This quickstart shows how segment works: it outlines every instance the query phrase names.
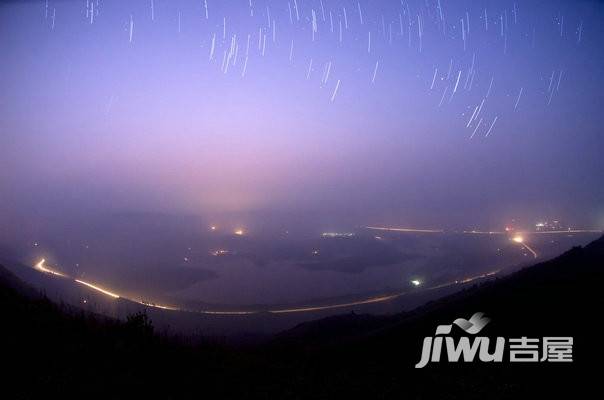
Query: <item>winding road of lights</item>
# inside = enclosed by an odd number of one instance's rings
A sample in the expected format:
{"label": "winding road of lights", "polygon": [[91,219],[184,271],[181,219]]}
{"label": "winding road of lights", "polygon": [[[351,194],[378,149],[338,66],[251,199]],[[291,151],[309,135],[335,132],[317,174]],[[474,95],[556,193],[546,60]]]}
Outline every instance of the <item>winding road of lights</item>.
{"label": "winding road of lights", "polygon": [[90,283],[81,280],[75,279],[74,281],[81,284],[100,292],[114,298],[120,298],[120,296],[114,293],[99,287]]}
{"label": "winding road of lights", "polygon": [[45,259],[42,259],[41,261],[34,266],[34,268],[42,272],[57,276],[63,277],[67,277],[67,276],[61,273],[48,268],[44,265],[45,263]]}
{"label": "winding road of lights", "polygon": [[[41,261],[34,265],[34,269],[50,275],[70,279],[77,283],[85,286],[114,299],[124,299],[144,306],[173,311],[181,311],[201,314],[212,315],[244,316],[262,313],[279,314],[310,312],[320,311],[364,305],[385,302],[401,297],[409,293],[404,291],[396,293],[371,297],[355,301],[315,306],[306,306],[287,308],[268,309],[256,310],[203,310],[182,308],[158,304],[146,301],[141,301],[121,296],[116,293],[88,282],[78,279],[72,278],[67,275],[54,270],[44,265],[46,260],[42,259]],[[496,270],[487,273],[463,279],[445,283],[435,286],[423,289],[427,291],[439,289],[455,285],[468,283],[478,279],[486,278],[494,275],[500,272],[500,270]]]}

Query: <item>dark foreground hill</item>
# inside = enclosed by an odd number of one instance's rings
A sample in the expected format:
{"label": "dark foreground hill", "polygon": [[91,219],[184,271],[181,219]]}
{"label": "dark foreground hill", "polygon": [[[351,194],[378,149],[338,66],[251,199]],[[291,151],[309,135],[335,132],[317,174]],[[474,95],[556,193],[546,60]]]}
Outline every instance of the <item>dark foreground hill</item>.
{"label": "dark foreground hill", "polygon": [[[412,312],[386,317],[349,314],[308,323],[277,336],[271,343],[253,347],[229,347],[203,339],[172,338],[156,334],[145,315],[135,315],[123,323],[52,303],[25,285],[4,269],[0,267],[0,340],[2,363],[0,394],[3,398],[77,397],[130,398],[259,398],[276,399],[299,398],[357,398],[374,399],[471,398],[582,397],[600,386],[601,356],[601,307],[603,294],[604,237],[583,248],[575,248],[557,258],[428,304]],[[459,316],[466,319],[479,310],[492,320],[477,336],[515,338],[572,337],[574,342],[572,350],[573,362],[509,363],[507,351],[502,363],[433,363],[420,370],[413,367],[420,359],[423,337],[434,336],[436,325],[449,324]],[[454,326],[451,336],[469,335]]]}

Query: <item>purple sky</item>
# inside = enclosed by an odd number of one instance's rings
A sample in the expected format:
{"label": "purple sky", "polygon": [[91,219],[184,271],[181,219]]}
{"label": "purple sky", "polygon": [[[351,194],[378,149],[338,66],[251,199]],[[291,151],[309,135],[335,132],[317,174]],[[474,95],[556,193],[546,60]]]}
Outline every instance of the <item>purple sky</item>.
{"label": "purple sky", "polygon": [[498,225],[512,218],[565,218],[569,223],[604,226],[603,52],[604,3],[595,1],[448,1],[256,0],[207,1],[207,20],[203,0],[65,1],[37,1],[0,1],[0,222],[17,224],[41,215],[98,211],[155,211],[204,215],[211,219],[223,214],[280,216],[355,225],[376,223],[429,226]]}

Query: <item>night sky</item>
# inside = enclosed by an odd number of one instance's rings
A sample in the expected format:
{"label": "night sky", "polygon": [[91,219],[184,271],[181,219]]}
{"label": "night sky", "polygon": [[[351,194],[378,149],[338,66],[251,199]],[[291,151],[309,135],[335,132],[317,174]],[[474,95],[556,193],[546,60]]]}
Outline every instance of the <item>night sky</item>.
{"label": "night sky", "polygon": [[276,219],[282,216],[324,223],[435,226],[498,226],[515,217],[531,222],[541,218],[556,218],[589,227],[604,226],[603,87],[604,2],[596,1],[502,1],[234,0],[40,1],[0,1],[0,222],[11,227],[49,214],[69,216],[77,213],[135,211],[204,215],[211,219],[219,215],[253,215]]}

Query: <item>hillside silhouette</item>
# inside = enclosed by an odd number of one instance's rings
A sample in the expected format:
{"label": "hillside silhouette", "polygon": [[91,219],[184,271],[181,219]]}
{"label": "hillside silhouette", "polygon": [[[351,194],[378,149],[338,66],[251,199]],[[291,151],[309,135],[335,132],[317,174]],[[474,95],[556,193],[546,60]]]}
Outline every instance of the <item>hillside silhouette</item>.
{"label": "hillside silhouette", "polygon": [[[275,337],[267,343],[252,345],[227,345],[213,338],[172,336],[156,332],[145,314],[134,314],[125,321],[118,321],[52,302],[0,266],[0,341],[5,370],[2,374],[2,391],[11,398],[68,397],[93,398],[257,398],[278,399],[301,398],[398,398],[481,398],[567,397],[580,395],[600,386],[597,378],[602,354],[599,331],[603,288],[604,241],[603,237],[586,246],[574,248],[556,258],[429,303],[413,311],[385,317],[351,313],[302,324]],[[480,335],[510,337],[573,336],[573,363],[433,363],[422,369],[413,368],[420,358],[422,338],[433,335],[437,325],[448,324],[458,317],[468,318],[480,310],[492,320]]]}

